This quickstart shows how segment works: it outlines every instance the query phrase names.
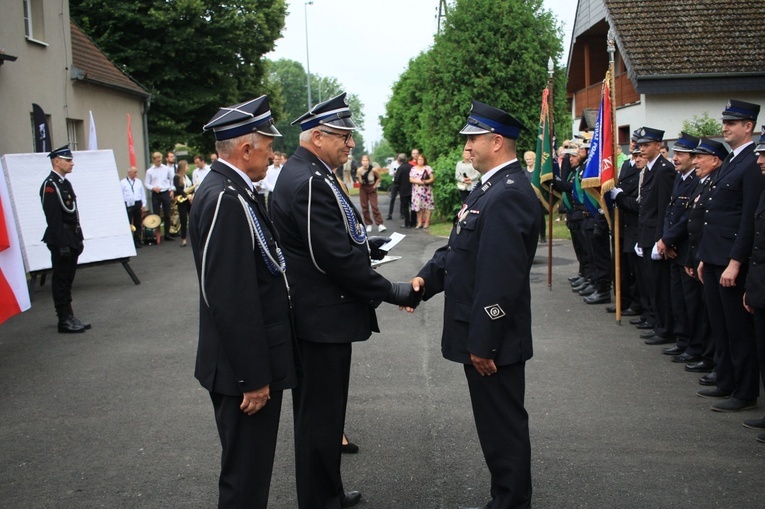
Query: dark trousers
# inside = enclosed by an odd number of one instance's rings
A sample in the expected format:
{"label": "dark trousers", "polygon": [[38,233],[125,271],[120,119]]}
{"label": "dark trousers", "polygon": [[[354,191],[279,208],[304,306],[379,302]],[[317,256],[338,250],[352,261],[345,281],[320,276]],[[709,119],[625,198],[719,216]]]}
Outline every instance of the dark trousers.
{"label": "dark trousers", "polygon": [[179,214],[180,226],[180,233],[181,239],[185,240],[187,237],[188,220],[191,204],[188,200],[177,204],[177,209]]}
{"label": "dark trousers", "polygon": [[531,453],[528,420],[528,415],[524,407],[525,379],[525,363],[506,366],[498,366],[498,371],[490,376],[483,376],[471,365],[464,365],[478,435],[487,466],[491,475],[491,494],[492,500],[486,507],[492,509],[515,509],[530,508],[532,491],[530,459]]}
{"label": "dark trousers", "polygon": [[344,491],[341,475],[341,447],[346,411],[352,350],[351,343],[316,343],[298,339],[298,345],[301,356],[303,378],[293,391],[293,404],[295,427],[296,481],[299,509],[341,509],[340,501]]}
{"label": "dark trousers", "polygon": [[71,295],[71,291],[76,272],[78,258],[80,251],[75,248],[70,248],[70,253],[67,257],[60,254],[60,248],[56,246],[47,246],[51,252],[52,272],[51,282],[52,292],[52,296],[56,312],[61,321],[70,314]]}
{"label": "dark trousers", "polygon": [[242,396],[228,396],[215,393],[210,394],[213,404],[216,422],[222,447],[221,468],[219,479],[219,509],[267,509],[283,393],[274,390],[265,406],[255,414],[248,416],[239,408],[242,401]]}
{"label": "dark trousers", "polygon": [[587,243],[588,257],[590,261],[589,268],[589,272],[591,283],[595,285],[598,292],[602,293],[610,291],[611,287],[612,273],[611,266],[612,268],[611,246],[607,222],[604,216],[585,219],[585,236]]}
{"label": "dark trousers", "polygon": [[623,247],[620,246],[620,276],[622,309],[625,310],[629,308],[638,312],[643,312],[643,306],[640,298],[640,294],[634,268],[634,259],[638,259],[634,252],[630,253],[624,251]]}
{"label": "dark trousers", "polygon": [[584,220],[578,219],[580,220],[568,220],[567,225],[571,234],[572,242],[576,258],[579,263],[578,274],[585,277],[589,278],[588,267],[588,258],[586,246],[586,239],[583,227]]}
{"label": "dark trousers", "polygon": [[704,264],[703,269],[704,291],[711,328],[715,342],[717,364],[715,370],[717,374],[717,387],[721,390],[731,392],[734,397],[741,399],[756,399],[759,394],[759,373],[754,335],[753,316],[747,312],[743,306],[744,282],[746,278],[746,267],[743,266],[736,280],[736,285],[732,287],[722,287],[719,283],[720,278],[726,267],[714,265]]}
{"label": "dark trousers", "polygon": [[164,233],[165,237],[169,236],[171,223],[170,221],[171,205],[171,201],[169,191],[162,192],[152,192],[152,207],[153,213],[159,215],[161,206],[164,225]]}
{"label": "dark trousers", "polygon": [[389,219],[393,219],[393,215],[396,198],[398,194],[399,190],[399,186],[395,184],[392,184],[389,191],[390,195],[390,200],[389,204],[388,217]]}
{"label": "dark trousers", "polygon": [[658,336],[665,338],[673,337],[673,325],[671,294],[671,283],[670,268],[671,262],[667,260],[651,260],[651,251],[653,246],[643,247],[643,259],[644,276],[646,276],[647,286],[651,308],[654,314],[654,330]]}
{"label": "dark trousers", "polygon": [[674,261],[670,263],[670,297],[671,309],[673,320],[673,331],[676,341],[676,345],[684,350],[688,347],[690,341],[691,329],[690,313],[687,306],[683,280],[688,277],[683,267]]}
{"label": "dark trousers", "polygon": [[401,195],[400,200],[400,212],[404,219],[404,225],[410,227],[415,225],[416,221],[416,214],[411,209],[411,195],[407,196]]}
{"label": "dark trousers", "polygon": [[546,220],[547,206],[540,202],[540,230],[539,237],[542,242],[546,242],[547,229],[548,231]]}
{"label": "dark trousers", "polygon": [[755,339],[757,351],[757,357],[762,381],[765,386],[765,309],[754,309],[754,315],[753,315],[755,334]]}
{"label": "dark trousers", "polygon": [[656,323],[655,313],[654,313],[651,300],[649,296],[650,288],[648,276],[644,263],[644,258],[637,255],[634,251],[634,245],[633,250],[629,255],[630,263],[635,275],[636,284],[643,312],[640,316],[647,322],[654,324]]}
{"label": "dark trousers", "polygon": [[132,206],[126,206],[129,222],[136,229],[133,233],[134,241],[135,245],[139,245],[141,240],[142,216],[142,202],[137,202]]}
{"label": "dark trousers", "polygon": [[688,341],[685,347],[685,353],[695,356],[700,356],[709,361],[713,361],[714,353],[714,347],[711,340],[709,320],[703,293],[703,285],[695,278],[688,275],[683,268],[682,283],[682,289],[685,300],[685,307],[690,328]]}

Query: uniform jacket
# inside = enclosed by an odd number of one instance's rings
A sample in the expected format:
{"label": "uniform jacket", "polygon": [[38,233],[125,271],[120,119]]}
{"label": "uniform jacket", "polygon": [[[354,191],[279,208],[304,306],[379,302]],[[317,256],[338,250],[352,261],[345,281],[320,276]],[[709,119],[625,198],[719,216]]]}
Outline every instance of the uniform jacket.
{"label": "uniform jacket", "polygon": [[728,163],[723,165],[712,177],[712,185],[707,199],[705,221],[697,257],[706,264],[727,266],[731,258],[746,264],[752,251],[754,224],[754,215],[760,195],[765,187],[765,178],[756,162],[754,151],[755,144],[750,144]]}
{"label": "uniform jacket", "polygon": [[83,247],[83,234],[80,227],[75,193],[70,182],[52,170],[41,186],[40,193],[43,210],[46,218],[47,226],[42,240],[50,247],[68,247],[81,253]]}
{"label": "uniform jacket", "polygon": [[749,269],[746,280],[746,302],[751,307],[761,309],[765,309],[765,192],[763,192],[754,215],[754,236],[752,252],[749,264]]}
{"label": "uniform jacket", "polygon": [[698,265],[697,253],[703,231],[704,222],[706,211],[706,195],[708,195],[712,177],[713,173],[703,182],[696,178],[696,185],[689,198],[686,216],[686,227],[688,248],[684,262],[684,266],[696,269]]}
{"label": "uniform jacket", "polygon": [[646,167],[640,192],[640,199],[638,225],[638,246],[645,248],[652,248],[657,241],[661,239],[666,208],[670,200],[676,173],[675,167],[660,154],[649,171]]}
{"label": "uniform jacket", "polygon": [[671,198],[665,214],[662,239],[665,245],[674,247],[677,251],[677,256],[673,261],[684,266],[689,251],[687,223],[690,198],[699,183],[694,170],[689,173],[684,180],[681,174],[677,174]]}
{"label": "uniform jacket", "polygon": [[[281,390],[294,387],[296,382],[288,293],[283,273],[272,274],[268,269],[258,243],[250,226],[249,209],[254,211],[270,253],[278,260],[273,226],[242,178],[224,163],[216,161],[197,192],[190,216],[189,232],[200,285],[199,338],[195,374],[201,385],[211,392],[234,396],[269,385],[271,390]],[[248,207],[246,211],[240,197]]]}
{"label": "uniform jacket", "polygon": [[350,200],[341,190],[333,173],[312,153],[300,146],[284,166],[279,178],[279,183],[272,195],[271,214],[279,234],[289,269],[288,274],[293,296],[297,337],[303,340],[324,343],[344,343],[369,339],[372,331],[379,332],[375,309],[390,291],[391,283],[372,268],[367,241],[356,244],[346,228],[347,215],[340,210],[342,205],[355,220],[357,238],[366,238],[363,219]]}
{"label": "uniform jacket", "polygon": [[628,160],[623,163],[618,178],[618,186],[623,192],[618,194],[615,201],[620,211],[622,248],[622,252],[629,253],[634,252],[634,247],[638,239],[638,219],[639,203],[637,200],[640,170]]}
{"label": "uniform jacket", "polygon": [[501,169],[486,182],[477,186],[468,197],[458,216],[458,223],[452,231],[447,245],[439,249],[418,275],[425,280],[425,301],[443,290],[445,296],[442,341],[442,353],[446,359],[469,365],[471,353],[484,358],[493,358],[497,365],[507,365],[524,362],[532,356],[530,293],[530,270],[536,252],[539,227],[538,200],[520,164],[515,161]]}
{"label": "uniform jacket", "polygon": [[394,179],[395,184],[398,185],[399,191],[399,195],[402,197],[412,197],[412,184],[409,179],[410,173],[412,166],[407,162],[403,162],[397,169]]}

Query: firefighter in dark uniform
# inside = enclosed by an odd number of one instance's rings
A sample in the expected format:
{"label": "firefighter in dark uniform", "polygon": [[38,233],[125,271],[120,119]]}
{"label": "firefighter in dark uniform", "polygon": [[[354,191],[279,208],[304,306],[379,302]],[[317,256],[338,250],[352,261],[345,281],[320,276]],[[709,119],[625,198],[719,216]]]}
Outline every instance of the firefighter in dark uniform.
{"label": "firefighter in dark uniform", "polygon": [[302,377],[293,394],[295,425],[296,480],[299,509],[338,509],[358,504],[362,495],[357,491],[345,492],[340,472],[342,435],[345,419],[353,342],[368,340],[372,332],[379,332],[375,309],[383,301],[401,306],[414,307],[420,300],[409,283],[391,283],[371,267],[370,257],[374,255],[367,238],[363,220],[332,170],[345,164],[353,147],[353,132],[356,128],[344,93],[317,105],[292,123],[301,125],[300,146],[284,166],[272,196],[271,214],[280,237],[289,271],[288,276],[293,292],[296,335],[301,357]]}
{"label": "firefighter in dark uniform", "polygon": [[[687,239],[687,250],[684,262],[686,274],[693,278],[701,284],[696,269],[698,265],[698,260],[696,256],[703,232],[706,213],[706,207],[713,179],[729,152],[722,143],[706,138],[702,138],[693,153],[694,157],[692,161],[698,181],[696,186],[689,197],[686,223]],[[708,336],[703,342],[701,360],[694,362],[690,362],[685,365],[685,370],[690,372],[707,373],[698,380],[701,385],[711,386],[716,384],[716,374],[713,370],[715,366],[715,345],[718,341],[711,335],[715,333],[709,322],[709,311],[706,306],[702,288],[702,303],[704,311],[698,319],[703,320],[704,324],[697,324],[708,329]]]}
{"label": "firefighter in dark uniform", "polygon": [[[751,258],[749,264],[749,270],[746,281],[746,290],[744,303],[747,310],[753,314],[756,342],[761,379],[765,382],[765,192],[762,192],[755,214],[755,231]],[[765,443],[765,417],[744,420],[743,425],[748,428],[759,430],[758,441]],[[755,150],[758,157],[757,162],[763,174],[765,175],[765,126],[763,126],[759,143]]]}
{"label": "firefighter in dark uniform", "polygon": [[203,129],[214,131],[219,157],[196,192],[190,218],[189,233],[200,286],[199,331],[195,376],[210,393],[222,448],[218,508],[267,509],[283,392],[295,386],[296,376],[285,261],[278,246],[274,227],[256,196],[253,183],[265,178],[274,137],[281,136],[273,124],[267,97],[261,97],[220,110]]}
{"label": "firefighter in dark uniform", "polygon": [[666,208],[669,203],[676,174],[674,166],[661,155],[660,150],[663,139],[664,131],[642,126],[639,132],[640,138],[636,141],[641,150],[641,156],[646,159],[646,166],[644,170],[639,192],[638,249],[642,255],[644,276],[648,282],[647,288],[651,305],[655,320],[653,331],[641,334],[646,344],[654,345],[674,342],[672,309],[670,298],[670,261],[663,259],[657,250],[657,243],[661,238]]}
{"label": "firefighter in dark uniform", "polygon": [[677,172],[671,198],[665,214],[662,237],[657,244],[659,254],[672,262],[670,267],[671,287],[671,296],[676,344],[663,349],[663,353],[672,356],[672,363],[688,363],[700,361],[704,343],[709,334],[708,320],[703,302],[703,288],[699,281],[686,273],[685,266],[688,250],[687,220],[690,198],[698,183],[693,164],[693,152],[699,144],[700,139],[683,132],[673,147],[673,163]]}
{"label": "firefighter in dark uniform", "polygon": [[76,198],[72,185],[65,177],[72,172],[74,165],[72,152],[67,144],[49,153],[53,169],[41,186],[40,195],[47,225],[42,241],[46,243],[51,253],[52,267],[52,292],[55,309],[58,319],[58,333],[80,333],[91,328],[91,324],[82,322],[73,315],[71,291],[76,271],[78,258],[83,250],[83,234],[80,226]]}
{"label": "firefighter in dark uniform", "polygon": [[704,285],[704,292],[716,345],[717,365],[715,369],[717,374],[716,387],[697,391],[698,396],[723,399],[710,408],[715,411],[734,412],[755,407],[759,393],[759,374],[752,316],[743,307],[742,302],[749,259],[751,255],[754,235],[754,219],[760,195],[765,187],[765,178],[756,162],[752,136],[760,105],[730,99],[722,115],[724,140],[731,148],[731,152],[713,177],[706,208],[705,222],[697,255],[700,262],[697,270]]}
{"label": "firefighter in dark uniform", "polygon": [[445,293],[442,341],[442,354],[447,359],[464,365],[478,436],[491,477],[491,502],[485,506],[495,509],[519,509],[531,507],[531,483],[528,415],[524,407],[525,379],[525,362],[532,357],[530,271],[536,250],[540,224],[536,196],[516,156],[516,140],[524,126],[509,113],[474,100],[467,123],[459,133],[467,135],[465,149],[470,151],[474,168],[482,174],[481,181],[463,204],[446,246],[440,248],[412,281],[413,288],[424,289],[424,300],[441,292]]}

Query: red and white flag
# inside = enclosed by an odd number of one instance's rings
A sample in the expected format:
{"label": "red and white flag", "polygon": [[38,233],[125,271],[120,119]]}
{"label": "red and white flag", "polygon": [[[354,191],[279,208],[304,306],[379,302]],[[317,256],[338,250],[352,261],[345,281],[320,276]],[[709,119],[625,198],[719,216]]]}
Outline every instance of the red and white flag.
{"label": "red and white flag", "polygon": [[31,306],[20,245],[16,229],[15,220],[3,171],[0,171],[0,325],[11,317],[30,308]]}
{"label": "red and white flag", "polygon": [[137,165],[136,158],[135,148],[132,134],[131,123],[131,119],[130,114],[127,114],[127,135],[129,155],[129,165],[132,167]]}

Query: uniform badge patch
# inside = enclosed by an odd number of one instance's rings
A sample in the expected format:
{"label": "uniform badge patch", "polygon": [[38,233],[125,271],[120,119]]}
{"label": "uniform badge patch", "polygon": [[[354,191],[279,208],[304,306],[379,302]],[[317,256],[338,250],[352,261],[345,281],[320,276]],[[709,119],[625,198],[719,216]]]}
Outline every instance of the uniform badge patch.
{"label": "uniform badge patch", "polygon": [[506,315],[502,308],[497,304],[487,306],[484,308],[491,320],[496,320],[502,318]]}

